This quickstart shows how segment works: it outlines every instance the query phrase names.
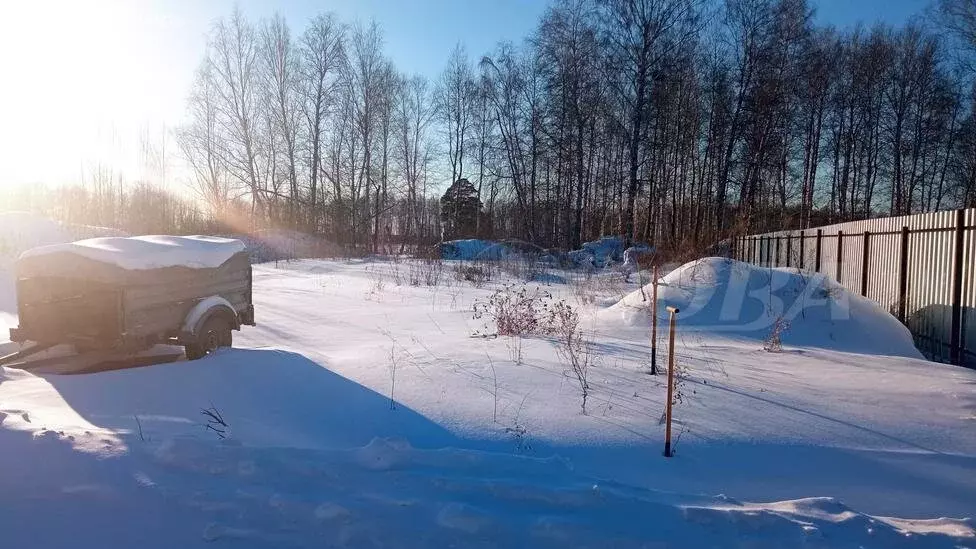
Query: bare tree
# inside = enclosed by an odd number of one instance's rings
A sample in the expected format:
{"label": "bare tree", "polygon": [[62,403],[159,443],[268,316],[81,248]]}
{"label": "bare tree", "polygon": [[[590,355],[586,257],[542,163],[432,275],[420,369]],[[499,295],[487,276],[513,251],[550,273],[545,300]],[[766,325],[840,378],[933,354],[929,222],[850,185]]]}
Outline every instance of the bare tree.
{"label": "bare tree", "polygon": [[603,35],[607,45],[608,64],[620,77],[612,80],[625,114],[628,142],[628,178],[626,200],[619,230],[628,240],[635,237],[635,202],[641,186],[639,175],[642,143],[645,143],[644,136],[651,78],[664,56],[694,36],[698,23],[698,4],[693,0],[602,0]]}
{"label": "bare tree", "polygon": [[395,104],[394,123],[396,129],[398,148],[397,159],[406,187],[407,210],[404,221],[404,242],[412,236],[416,236],[421,226],[420,208],[424,192],[421,188],[422,178],[427,169],[426,161],[432,151],[432,146],[429,140],[428,131],[435,118],[436,110],[428,81],[422,76],[407,77],[399,76],[397,86],[400,90]]}
{"label": "bare tree", "polygon": [[[187,106],[190,121],[176,133],[180,148],[193,170],[193,182],[216,215],[252,209],[245,217],[255,226],[287,223],[330,235],[343,244],[374,250],[397,238],[401,249],[437,238],[444,219],[437,199],[447,183],[470,177],[469,193],[482,205],[473,228],[479,236],[521,238],[546,247],[576,248],[584,241],[612,232],[647,241],[686,257],[736,233],[811,226],[828,222],[960,206],[976,201],[976,163],[971,162],[976,135],[970,68],[954,62],[954,54],[968,50],[919,24],[832,29],[814,23],[810,0],[724,0],[704,17],[702,0],[555,0],[525,42],[500,44],[473,69],[462,46],[456,47],[437,85],[399,75],[383,52],[382,34],[376,24],[354,26],[349,34],[331,14],[308,21],[296,45],[280,16],[262,22],[256,32],[238,11],[215,24],[203,65]],[[115,220],[131,205],[159,196],[157,187],[125,185],[110,173],[89,178],[67,216]],[[943,0],[941,21],[964,38],[971,1]],[[196,218],[178,201],[165,200],[168,209],[151,223],[195,224]]]}
{"label": "bare tree", "polygon": [[344,30],[332,14],[320,14],[312,20],[303,35],[299,54],[301,60],[299,66],[301,78],[299,83],[305,126],[305,144],[303,149],[307,159],[308,197],[308,227],[314,231],[318,226],[317,204],[321,178],[319,174],[324,174],[335,183],[339,176],[334,166],[328,171],[323,164],[323,155],[325,123],[331,109],[337,102],[336,96],[344,84],[342,76],[345,67]]}
{"label": "bare tree", "polygon": [[211,55],[208,61],[213,75],[217,95],[224,142],[223,153],[231,174],[247,188],[251,197],[252,221],[259,208],[263,209],[265,200],[264,193],[267,174],[264,170],[267,160],[261,141],[257,77],[258,56],[254,29],[245,19],[239,8],[235,8],[228,20],[221,19],[216,23],[211,37],[209,50]]}
{"label": "bare tree", "polygon": [[299,103],[298,91],[297,61],[289,29],[282,16],[277,15],[261,24],[259,35],[260,78],[267,104],[263,106],[268,116],[271,146],[282,157],[280,161],[273,157],[274,164],[278,169],[272,171],[273,187],[277,190],[277,182],[283,179],[287,182],[289,190],[288,199],[289,224],[295,227],[300,196],[299,192],[297,160]]}
{"label": "bare tree", "polygon": [[227,166],[222,152],[223,138],[220,132],[218,95],[209,64],[204,64],[199,70],[187,106],[190,121],[186,126],[179,128],[175,139],[193,171],[193,185],[200,197],[218,219],[224,218],[226,208],[231,197],[231,188]]}

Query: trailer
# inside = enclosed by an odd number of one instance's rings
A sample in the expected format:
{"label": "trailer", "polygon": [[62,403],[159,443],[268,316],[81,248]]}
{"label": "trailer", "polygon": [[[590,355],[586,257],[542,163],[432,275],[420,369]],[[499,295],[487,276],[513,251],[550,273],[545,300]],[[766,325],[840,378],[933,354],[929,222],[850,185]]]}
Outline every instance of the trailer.
{"label": "trailer", "polygon": [[78,354],[97,353],[136,354],[158,344],[181,345],[190,360],[203,357],[219,348],[233,346],[233,332],[245,325],[255,325],[252,291],[252,271],[249,257],[239,240],[201,236],[142,236],[127,238],[98,238],[37,248],[24,252],[15,264],[19,326],[10,330],[10,340],[21,344],[21,351],[0,359],[0,364],[20,360],[29,355],[59,345],[72,345]]}

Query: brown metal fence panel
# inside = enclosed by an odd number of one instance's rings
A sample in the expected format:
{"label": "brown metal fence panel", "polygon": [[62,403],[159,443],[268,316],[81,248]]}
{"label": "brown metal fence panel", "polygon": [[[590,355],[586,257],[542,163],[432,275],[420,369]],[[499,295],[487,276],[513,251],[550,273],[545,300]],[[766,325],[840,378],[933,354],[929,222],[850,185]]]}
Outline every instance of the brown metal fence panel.
{"label": "brown metal fence panel", "polygon": [[964,364],[976,364],[976,209],[971,209],[966,212],[966,229],[964,238],[963,277],[962,305],[963,309],[962,324],[962,348],[964,353],[963,360]]}
{"label": "brown metal fence panel", "polygon": [[768,267],[787,267],[819,272],[836,280],[853,293],[866,296],[904,322],[912,332],[918,348],[931,359],[976,367],[976,209],[969,209],[849,222],[798,231],[782,231],[742,237],[736,247],[736,259]]}

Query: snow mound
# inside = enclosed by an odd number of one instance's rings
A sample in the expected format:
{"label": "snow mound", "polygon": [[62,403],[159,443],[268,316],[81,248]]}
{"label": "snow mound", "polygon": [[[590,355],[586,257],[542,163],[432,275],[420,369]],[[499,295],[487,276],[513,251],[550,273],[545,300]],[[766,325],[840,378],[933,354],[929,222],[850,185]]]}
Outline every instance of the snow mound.
{"label": "snow mound", "polygon": [[[859,353],[923,358],[914,345],[909,330],[874,302],[854,294],[823,275],[782,268],[776,269],[763,268],[729,259],[712,257],[685,264],[663,278],[659,287],[659,319],[666,316],[665,306],[679,307],[679,325],[680,329],[723,333],[727,335],[765,340],[778,331],[783,345],[820,348]],[[649,324],[649,302],[644,299],[651,294],[652,287],[649,283],[642,289],[631,293],[599,314],[606,320],[621,320],[628,324]]]}
{"label": "snow mound", "polygon": [[772,539],[791,540],[798,546],[833,546],[840,538],[853,546],[899,547],[916,545],[935,546],[951,540],[972,539],[975,531],[964,521],[945,519],[909,520],[872,516],[857,512],[836,499],[828,497],[815,497],[761,504],[732,502],[728,505],[689,506],[684,508],[684,518],[690,523],[697,523],[705,530],[720,539],[736,539],[743,543],[746,539],[761,547]]}
{"label": "snow mound", "polygon": [[458,240],[447,241],[440,244],[440,251],[442,259],[453,260],[502,260],[514,252],[508,245],[496,241],[475,239]]}
{"label": "snow mound", "polygon": [[41,257],[52,254],[67,253],[110,264],[129,270],[142,270],[178,266],[194,268],[217,268],[235,254],[245,250],[245,246],[240,240],[206,236],[176,236],[152,235],[135,237],[113,237],[97,238],[62,244],[55,244],[31,249],[21,254],[20,259]]}
{"label": "snow mound", "polygon": [[625,249],[625,240],[619,236],[605,236],[593,241],[583,243],[580,250],[575,250],[568,253],[569,260],[579,267],[588,267],[603,268],[613,263],[625,262],[625,266],[631,267],[639,256],[654,252],[655,248],[643,243],[636,243]]}
{"label": "snow mound", "polygon": [[583,243],[581,249],[592,254],[597,265],[604,265],[611,261],[621,261],[624,248],[624,240],[618,236],[605,236],[594,241]]}

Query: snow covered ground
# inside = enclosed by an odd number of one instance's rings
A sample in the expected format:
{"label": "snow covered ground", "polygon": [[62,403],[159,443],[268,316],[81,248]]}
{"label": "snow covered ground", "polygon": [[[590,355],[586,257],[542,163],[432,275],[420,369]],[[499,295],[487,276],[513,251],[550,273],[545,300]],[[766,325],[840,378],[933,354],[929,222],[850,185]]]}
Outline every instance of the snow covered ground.
{"label": "snow covered ground", "polygon": [[[593,356],[586,416],[581,413],[579,385],[550,337],[472,337],[494,331],[489,321],[473,318],[472,305],[517,280],[498,272],[486,283],[455,280],[454,263],[307,260],[255,267],[256,326],[236,334],[236,348],[202,360],[80,375],[37,375],[12,368],[0,372],[0,546],[20,547],[413,547],[975,547],[976,485],[976,371],[923,361],[901,328],[876,307],[820,281],[712,261],[677,270],[663,279],[659,365],[665,364],[665,303],[683,308],[677,350],[680,372],[676,457],[663,458],[665,375],[648,376],[649,311],[636,284],[615,273],[552,277],[569,283],[526,285],[532,296],[547,292],[579,309]],[[11,286],[0,271],[0,324],[17,322]],[[762,350],[769,326],[780,318],[785,327],[781,352]],[[222,440],[203,412],[218,412],[228,426]],[[439,278],[438,286],[410,286],[407,280]]]}

